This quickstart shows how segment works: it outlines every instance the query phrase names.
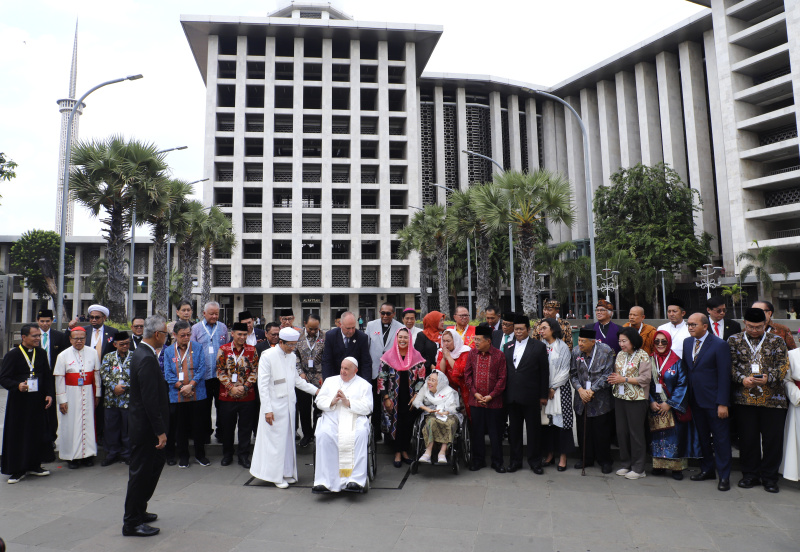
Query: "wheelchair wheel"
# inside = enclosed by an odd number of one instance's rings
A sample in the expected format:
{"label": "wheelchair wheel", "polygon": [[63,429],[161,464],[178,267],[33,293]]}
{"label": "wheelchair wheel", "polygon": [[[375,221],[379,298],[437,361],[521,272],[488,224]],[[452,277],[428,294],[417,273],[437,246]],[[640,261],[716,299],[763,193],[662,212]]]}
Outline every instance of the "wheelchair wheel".
{"label": "wheelchair wheel", "polygon": [[461,436],[462,456],[466,467],[470,466],[472,462],[471,449],[471,438],[469,421],[465,415],[461,428]]}
{"label": "wheelchair wheel", "polygon": [[374,430],[371,426],[368,447],[368,462],[367,469],[368,481],[367,486],[369,485],[369,481],[373,481],[376,476],[377,471],[376,450],[376,444],[375,439]]}

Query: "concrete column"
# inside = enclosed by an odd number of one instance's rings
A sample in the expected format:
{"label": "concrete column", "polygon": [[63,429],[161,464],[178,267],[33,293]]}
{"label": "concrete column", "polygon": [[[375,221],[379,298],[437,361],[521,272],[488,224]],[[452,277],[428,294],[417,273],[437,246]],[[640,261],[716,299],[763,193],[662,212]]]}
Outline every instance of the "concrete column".
{"label": "concrete column", "polygon": [[274,142],[274,94],[276,82],[275,75],[275,37],[266,37],[265,64],[265,96],[264,119],[264,141],[263,184],[262,231],[261,235],[262,245],[262,257],[261,261],[262,273],[262,286],[269,287],[271,283],[273,261],[272,256],[272,249],[273,231],[272,222],[274,209],[272,187],[274,182],[273,159],[272,150]]}
{"label": "concrete column", "polygon": [[635,75],[629,72],[618,72],[615,76],[619,134],[620,140],[620,161],[621,167],[626,168],[636,165],[642,161],[641,144],[639,126],[638,104]]}
{"label": "concrete column", "polygon": [[602,182],[592,183],[596,186],[602,185],[610,185],[610,176],[621,168],[619,118],[615,82],[605,80],[597,83],[597,93],[600,135],[600,152],[602,164]]}
{"label": "concrete column", "polygon": [[[589,140],[590,173],[592,184],[592,191],[596,190],[598,186],[602,185],[603,179],[601,136],[599,122],[598,100],[597,93],[595,88],[585,88],[580,91],[581,111],[582,119],[586,128]],[[571,113],[566,115],[569,118],[572,114]]]}
{"label": "concrete column", "polygon": [[688,183],[688,177],[684,131],[680,75],[677,56],[670,52],[661,52],[656,57],[656,66],[662,138],[664,161],[676,171],[684,183]]}
{"label": "concrete column", "polygon": [[[361,233],[361,154],[361,122],[360,99],[360,41],[353,39],[350,43],[350,102],[351,170],[350,225],[351,235],[358,237]],[[362,262],[353,262],[351,266],[351,284],[355,287],[360,287],[361,283],[362,267]],[[361,250],[361,240],[359,239],[353,242],[354,246],[351,254],[352,260],[360,260]]]}
{"label": "concrete column", "polygon": [[640,62],[635,67],[636,84],[640,129],[640,137],[642,157],[642,163],[651,166],[663,161],[663,157],[658,99],[658,86],[656,68],[652,63]]}
{"label": "concrete column", "polygon": [[[437,184],[446,185],[445,148],[444,125],[443,88],[437,85],[434,89],[434,144],[435,176]],[[435,196],[438,204],[444,205],[447,197],[444,189],[436,187],[435,190]]]}
{"label": "concrete column", "polygon": [[[303,129],[304,41],[303,37],[295,37],[294,42],[293,93],[293,130],[292,171],[293,175],[292,216],[294,228],[301,228],[303,211],[302,204],[302,171],[303,157],[302,153]],[[293,236],[292,243],[292,288],[302,288],[303,247],[302,249],[302,236],[298,233]]]}
{"label": "concrete column", "polygon": [[[800,98],[800,1],[796,0],[784,0],[784,4],[786,16],[786,26],[788,38],[790,62],[792,69],[792,77],[793,95],[797,103],[797,99]],[[800,128],[800,110],[796,110],[797,127]]]}
{"label": "concrete column", "polygon": [[[490,140],[492,152],[490,156],[504,166],[503,153],[502,111],[499,92],[490,92],[489,96],[490,118]],[[502,171],[493,163],[491,164],[493,173],[498,173]]]}
{"label": "concrete column", "polygon": [[715,237],[711,244],[714,254],[719,254],[719,238],[717,230],[716,203],[713,163],[706,96],[706,87],[702,45],[696,42],[684,42],[679,45],[680,68],[683,97],[683,109],[686,128],[686,150],[688,161],[688,184],[694,189],[698,191],[703,202],[704,211],[695,215],[695,228],[697,233],[707,232]]}
{"label": "concrete column", "polygon": [[461,151],[468,148],[466,114],[466,95],[464,87],[459,87],[456,92],[457,124],[457,141],[458,147],[459,187],[462,191],[469,187],[469,177],[468,154],[461,153]]}
{"label": "concrete column", "polygon": [[525,102],[527,145],[528,165],[530,172],[539,168],[539,153],[538,130],[538,120],[536,108],[536,98],[527,98]]}
{"label": "concrete column", "polygon": [[[321,160],[321,215],[321,234],[320,238],[322,258],[320,283],[322,288],[332,287],[332,246],[333,236],[330,231],[332,220],[332,198],[333,186],[324,183],[332,183],[333,150],[332,145],[333,136],[332,131],[332,101],[333,91],[332,68],[332,39],[322,39],[322,99],[322,127],[320,137],[322,145]],[[336,236],[337,239],[344,239],[344,236]],[[337,138],[345,138],[342,136],[337,134]]]}
{"label": "concrete column", "polygon": [[389,153],[390,137],[388,128],[389,120],[388,67],[388,43],[384,41],[378,41],[378,108],[379,126],[378,130],[379,146],[378,156],[379,166],[378,170],[380,187],[379,210],[381,215],[379,221],[380,251],[380,258],[379,287],[386,288],[391,287],[391,273],[390,214],[390,192],[392,188],[389,182]]}
{"label": "concrete column", "polygon": [[[240,233],[243,226],[244,188],[244,171],[245,153],[244,148],[245,138],[246,79],[247,71],[246,61],[247,41],[247,36],[238,36],[237,41],[236,74],[234,147],[233,156],[233,205],[231,220],[233,229]],[[242,265],[241,261],[243,248],[241,239],[237,237],[238,245],[232,252],[230,264],[231,270],[231,287],[241,287],[242,277]],[[151,304],[148,300],[148,310]]]}
{"label": "concrete column", "polygon": [[511,169],[517,171],[522,171],[521,142],[520,135],[519,112],[519,99],[517,95],[510,95],[508,99],[509,143],[510,153]]}
{"label": "concrete column", "polygon": [[[578,123],[572,113],[565,109],[562,116],[566,134],[566,146],[568,169],[568,177],[571,182],[576,213],[575,222],[572,228],[570,238],[565,237],[571,232],[562,224],[561,241],[569,239],[588,239],[588,227],[586,217],[586,189],[582,132]],[[579,97],[570,96],[563,99],[582,115]],[[553,242],[558,242],[554,233]]]}
{"label": "concrete column", "polygon": [[[420,162],[421,148],[419,108],[419,97],[416,77],[417,73],[416,62],[415,43],[410,42],[406,44],[406,113],[407,123],[406,127],[407,141],[407,181],[409,205],[422,206],[421,173],[421,166]],[[419,282],[419,261],[417,257],[412,257],[409,265],[408,284],[413,286],[413,282]]]}
{"label": "concrete column", "polygon": [[[203,200],[204,205],[209,206],[213,205],[213,192],[216,176],[214,159],[215,151],[215,145],[217,102],[217,85],[207,86],[206,95],[204,157],[204,174],[210,177],[208,181],[201,183]],[[207,82],[216,84],[218,69],[218,35],[209,35],[208,41],[207,55],[208,59],[207,68]]]}

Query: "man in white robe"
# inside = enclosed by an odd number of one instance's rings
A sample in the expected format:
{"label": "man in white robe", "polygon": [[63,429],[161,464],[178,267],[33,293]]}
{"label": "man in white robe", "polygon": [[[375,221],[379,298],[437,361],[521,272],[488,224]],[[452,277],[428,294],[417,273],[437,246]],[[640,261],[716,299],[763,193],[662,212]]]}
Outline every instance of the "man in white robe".
{"label": "man in white robe", "polygon": [[312,491],[315,495],[342,491],[362,493],[367,483],[368,443],[370,418],[373,408],[372,387],[365,379],[356,376],[358,369],[358,361],[352,357],[347,357],[342,361],[340,375],[327,378],[324,382],[316,399],[316,404],[323,414],[317,425],[315,434],[316,442],[315,479]]}
{"label": "man in white robe", "polygon": [[269,349],[260,357],[258,372],[258,388],[261,402],[257,436],[251,463],[250,472],[255,477],[275,484],[277,488],[285,489],[291,484],[297,482],[296,454],[294,437],[295,433],[296,388],[313,395],[317,395],[318,389],[297,375],[295,350],[300,333],[294,329],[289,327],[280,329],[278,345]]}
{"label": "man in white robe", "polygon": [[670,322],[660,325],[656,331],[666,331],[672,337],[672,349],[680,359],[682,358],[683,350],[683,341],[690,337],[686,321],[684,319],[686,312],[682,302],[676,298],[670,298],[667,303],[667,316]]}
{"label": "man in white robe", "polygon": [[80,465],[93,466],[93,458],[97,453],[95,433],[95,409],[101,397],[101,381],[100,364],[95,350],[86,348],[86,331],[81,327],[75,327],[70,333],[69,338],[72,346],[58,356],[54,370],[56,393],[56,400],[59,406],[59,421],[58,442],[59,456],[64,460],[68,460],[68,469],[76,469]]}

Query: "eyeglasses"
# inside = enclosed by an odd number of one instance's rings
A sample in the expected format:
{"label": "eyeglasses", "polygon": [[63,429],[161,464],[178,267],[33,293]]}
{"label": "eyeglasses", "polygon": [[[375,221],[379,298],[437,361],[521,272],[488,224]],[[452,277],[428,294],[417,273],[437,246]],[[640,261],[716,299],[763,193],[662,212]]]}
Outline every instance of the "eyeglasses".
{"label": "eyeglasses", "polygon": [[654,344],[658,345],[659,344],[668,344],[668,341],[664,339],[655,339],[654,342]]}
{"label": "eyeglasses", "polygon": [[89,320],[99,320],[103,318],[103,316],[91,315],[87,318],[89,318]]}
{"label": "eyeglasses", "polygon": [[133,324],[132,329],[139,329],[144,327],[144,325],[134,325]]}
{"label": "eyeglasses", "polygon": [[469,314],[467,313],[463,314],[460,314],[454,315],[461,318],[462,317],[469,317]]}
{"label": "eyeglasses", "polygon": [[393,314],[393,312],[389,312],[381,311],[380,314],[382,316],[392,316]]}
{"label": "eyeglasses", "polygon": [[687,327],[689,328],[696,327],[700,325],[699,323],[687,323]]}
{"label": "eyeglasses", "polygon": [[70,339],[76,341],[85,341],[86,339],[85,335],[84,337],[71,336]]}

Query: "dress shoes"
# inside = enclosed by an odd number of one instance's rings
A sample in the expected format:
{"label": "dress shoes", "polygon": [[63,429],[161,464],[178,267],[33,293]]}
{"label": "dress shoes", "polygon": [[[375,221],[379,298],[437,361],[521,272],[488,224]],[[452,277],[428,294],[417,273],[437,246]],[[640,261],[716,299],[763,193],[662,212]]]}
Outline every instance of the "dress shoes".
{"label": "dress shoes", "polygon": [[507,472],[506,468],[502,465],[492,465],[492,468],[498,473],[505,473]]}
{"label": "dress shoes", "polygon": [[743,477],[738,483],[738,487],[746,489],[749,489],[761,484],[761,480],[759,478],[755,478]]}
{"label": "dress shoes", "polygon": [[170,466],[175,466],[177,463],[177,459],[176,461],[175,457],[168,457],[166,461],[167,465]]}
{"label": "dress shoes", "polygon": [[549,461],[543,461],[542,464],[544,466],[551,466],[555,464],[555,457],[554,457]]}
{"label": "dress shoes", "polygon": [[535,466],[531,466],[531,470],[536,474],[539,475],[543,475],[544,473],[544,468],[540,465],[533,465]]}
{"label": "dress shoes", "polygon": [[601,470],[603,474],[608,474],[612,473],[613,469],[613,465],[612,463],[608,463],[606,464],[602,464],[601,466]]}
{"label": "dress shoes", "polygon": [[699,481],[712,480],[716,479],[716,475],[714,471],[706,471],[704,472],[700,472],[691,476],[690,475],[690,480],[695,481]]}
{"label": "dress shoes", "polygon": [[779,492],[779,488],[777,484],[775,483],[767,483],[765,482],[763,486],[765,491],[771,493],[777,493]]}
{"label": "dress shoes", "polygon": [[119,457],[115,456],[107,456],[101,463],[101,467],[106,467],[116,463],[119,462]]}
{"label": "dress shoes", "polygon": [[359,493],[363,493],[364,492],[364,488],[360,485],[354,482],[348,482],[345,486],[343,490],[347,492]]}
{"label": "dress shoes", "polygon": [[583,461],[579,461],[574,465],[574,469],[584,469],[584,467],[591,467],[594,466],[594,462],[588,462],[584,465]]}
{"label": "dress shoes", "polygon": [[238,464],[243,467],[243,468],[248,469],[250,468],[251,464],[247,457],[245,456],[239,456],[238,459]]}
{"label": "dress shoes", "polygon": [[720,479],[718,485],[718,490],[721,491],[729,491],[730,489],[730,480],[728,479]]}
{"label": "dress shoes", "polygon": [[78,469],[80,465],[78,461],[71,460],[67,462],[67,465],[68,469]]}
{"label": "dress shoes", "polygon": [[143,522],[147,524],[154,522],[158,519],[158,515],[154,513],[148,513],[146,512],[143,517]]}
{"label": "dress shoes", "polygon": [[486,467],[479,464],[473,464],[469,466],[469,471],[478,471],[484,467]]}
{"label": "dress shoes", "polygon": [[395,468],[401,468],[402,466],[402,461],[395,460],[394,462],[393,460],[393,464]]}
{"label": "dress shoes", "polygon": [[671,475],[674,480],[679,481],[683,480],[684,476],[683,472],[679,470],[673,470]]}
{"label": "dress shoes", "polygon": [[567,470],[567,466],[562,466],[558,465],[557,467],[557,471],[559,472],[563,472]]}
{"label": "dress shoes", "polygon": [[331,492],[328,488],[323,485],[317,485],[313,487],[312,488],[312,494],[330,494]]}
{"label": "dress shoes", "polygon": [[95,464],[94,463],[91,457],[89,458],[84,458],[81,462],[82,465],[86,467],[91,467]]}
{"label": "dress shoes", "polygon": [[122,532],[123,536],[133,536],[146,537],[153,536],[158,534],[160,530],[159,528],[152,527],[144,523],[137,526],[129,526],[123,525]]}
{"label": "dress shoes", "polygon": [[228,456],[226,456],[222,458],[221,462],[221,466],[227,466],[231,465],[232,461],[232,457]]}
{"label": "dress shoes", "polygon": [[513,473],[517,471],[522,468],[522,464],[513,463],[511,464],[510,464],[506,471],[509,473]]}
{"label": "dress shoes", "polygon": [[130,458],[128,457],[124,457],[123,456],[122,461],[124,464],[129,466],[130,464]]}
{"label": "dress shoes", "polygon": [[211,463],[207,457],[203,456],[201,457],[195,457],[195,461],[202,466],[207,467],[211,465]]}
{"label": "dress shoes", "polygon": [[301,448],[305,448],[309,446],[313,440],[313,436],[309,435],[303,437],[298,444]]}

